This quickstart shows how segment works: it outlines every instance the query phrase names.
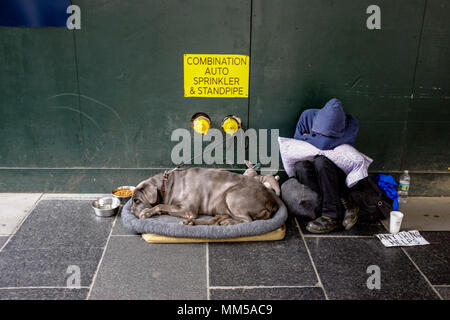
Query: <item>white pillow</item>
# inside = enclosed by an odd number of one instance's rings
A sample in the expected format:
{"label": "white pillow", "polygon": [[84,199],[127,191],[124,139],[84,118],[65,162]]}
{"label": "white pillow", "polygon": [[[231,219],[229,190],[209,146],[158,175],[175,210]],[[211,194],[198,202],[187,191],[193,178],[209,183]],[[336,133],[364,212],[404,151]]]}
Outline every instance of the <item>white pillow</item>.
{"label": "white pillow", "polygon": [[329,159],[341,169],[347,174],[346,183],[348,187],[354,186],[358,181],[368,176],[368,168],[373,161],[371,158],[365,155],[350,145],[347,144],[341,145],[331,150],[321,150],[307,142],[295,139],[280,137],[278,139],[282,161],[287,174],[290,177],[295,175],[294,168],[294,164],[299,161],[312,160],[316,155],[323,155]]}

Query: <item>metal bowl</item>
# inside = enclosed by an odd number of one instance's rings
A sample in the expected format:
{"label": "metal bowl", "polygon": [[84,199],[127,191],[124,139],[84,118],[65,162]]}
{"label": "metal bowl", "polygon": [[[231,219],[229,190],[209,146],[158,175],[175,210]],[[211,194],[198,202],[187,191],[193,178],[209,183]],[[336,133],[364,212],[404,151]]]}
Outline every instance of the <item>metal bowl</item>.
{"label": "metal bowl", "polygon": [[100,217],[110,217],[115,215],[118,211],[120,204],[121,204],[119,199],[112,197],[104,197],[94,201],[93,200],[92,207],[94,210],[96,215]]}
{"label": "metal bowl", "polygon": [[124,197],[118,196],[113,193],[119,190],[129,190],[134,191],[135,187],[131,186],[121,186],[117,188],[116,187],[113,191],[112,189],[112,196],[117,199],[119,199],[121,204],[125,204],[131,197],[132,196]]}

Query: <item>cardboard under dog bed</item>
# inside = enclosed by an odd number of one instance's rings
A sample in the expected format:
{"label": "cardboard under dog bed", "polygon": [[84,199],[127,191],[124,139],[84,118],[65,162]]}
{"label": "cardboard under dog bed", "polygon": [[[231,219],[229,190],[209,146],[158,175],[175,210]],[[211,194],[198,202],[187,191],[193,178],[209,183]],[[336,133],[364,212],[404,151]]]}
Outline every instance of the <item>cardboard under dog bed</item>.
{"label": "cardboard under dog bed", "polygon": [[280,240],[284,239],[286,230],[285,224],[282,227],[270,232],[260,235],[246,236],[231,238],[213,239],[215,238],[199,238],[177,237],[173,237],[155,234],[149,233],[143,233],[142,237],[146,242],[151,243],[189,243],[212,242],[240,242],[263,241],[271,241]]}
{"label": "cardboard under dog bed", "polygon": [[[198,242],[228,242],[251,241],[265,241],[280,240],[284,238],[285,232],[284,224],[288,216],[287,210],[283,202],[277,196],[276,199],[279,205],[279,209],[273,214],[272,218],[265,220],[258,220],[248,223],[243,223],[227,226],[205,225],[185,225],[181,223],[184,219],[165,214],[157,215],[147,219],[137,219],[131,211],[131,200],[124,205],[122,212],[122,220],[124,227],[131,231],[141,233],[144,240],[153,243],[175,243]],[[209,219],[211,216],[200,216],[199,219]]]}

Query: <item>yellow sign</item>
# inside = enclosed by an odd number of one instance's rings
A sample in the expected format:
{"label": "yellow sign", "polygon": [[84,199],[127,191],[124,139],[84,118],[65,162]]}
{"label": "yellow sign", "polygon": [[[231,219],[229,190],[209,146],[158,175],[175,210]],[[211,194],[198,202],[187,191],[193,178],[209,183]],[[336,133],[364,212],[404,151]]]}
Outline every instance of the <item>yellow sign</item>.
{"label": "yellow sign", "polygon": [[184,54],[184,97],[211,97],[234,98],[248,98],[249,72],[250,59],[249,56],[243,55],[198,54]]}

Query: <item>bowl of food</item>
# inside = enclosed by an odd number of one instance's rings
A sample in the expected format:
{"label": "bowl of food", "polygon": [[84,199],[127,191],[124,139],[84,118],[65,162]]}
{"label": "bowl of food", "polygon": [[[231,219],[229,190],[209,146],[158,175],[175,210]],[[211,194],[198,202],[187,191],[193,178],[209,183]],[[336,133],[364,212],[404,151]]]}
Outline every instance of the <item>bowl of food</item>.
{"label": "bowl of food", "polygon": [[121,204],[125,204],[132,196],[135,187],[131,186],[121,186],[111,191],[114,198],[116,198],[121,201],[120,202]]}
{"label": "bowl of food", "polygon": [[93,200],[92,207],[94,210],[96,215],[100,217],[109,217],[113,216],[117,213],[120,206],[120,200],[114,197],[104,197],[94,201]]}

